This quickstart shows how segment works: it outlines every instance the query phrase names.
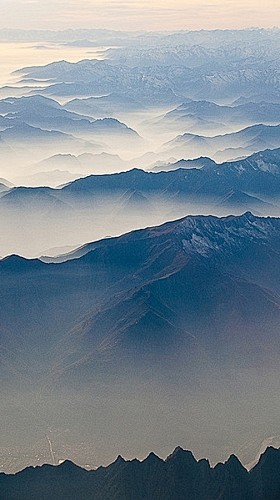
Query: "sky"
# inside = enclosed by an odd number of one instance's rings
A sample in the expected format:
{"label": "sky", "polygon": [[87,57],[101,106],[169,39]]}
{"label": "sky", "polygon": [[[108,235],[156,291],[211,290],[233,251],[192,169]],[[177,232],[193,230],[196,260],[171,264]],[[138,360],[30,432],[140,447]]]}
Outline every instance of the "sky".
{"label": "sky", "polygon": [[155,30],[202,29],[257,27],[268,27],[279,26],[280,16],[280,0],[274,0],[141,0],[21,0],[0,0],[0,28],[45,29],[86,28],[104,28],[124,30]]}

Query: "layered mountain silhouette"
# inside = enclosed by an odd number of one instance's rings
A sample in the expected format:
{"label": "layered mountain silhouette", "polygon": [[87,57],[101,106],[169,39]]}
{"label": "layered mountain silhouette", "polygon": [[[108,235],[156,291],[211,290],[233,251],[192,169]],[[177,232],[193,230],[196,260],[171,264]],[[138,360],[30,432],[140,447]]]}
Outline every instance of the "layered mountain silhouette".
{"label": "layered mountain silhouette", "polygon": [[141,101],[138,101],[130,97],[125,94],[119,94],[113,91],[111,94],[99,97],[92,97],[85,99],[75,99],[68,102],[65,106],[66,109],[72,111],[83,114],[83,113],[88,114],[95,117],[114,116],[124,112],[136,112],[141,109],[145,109],[145,107]]}
{"label": "layered mountain silhouette", "polygon": [[[147,172],[137,169],[109,175],[91,175],[74,181],[59,189],[19,187],[11,189],[7,188],[1,193],[0,202],[2,216],[1,227],[5,228],[8,222],[16,226],[20,223],[20,229],[13,238],[11,243],[9,233],[2,245],[2,256],[14,252],[29,256],[45,255],[48,248],[69,245],[73,247],[110,235],[118,235],[127,231],[160,223],[181,217],[187,213],[212,213],[217,215],[238,214],[248,210],[258,215],[276,215],[280,214],[279,203],[280,189],[279,178],[279,149],[257,153],[246,159],[218,164],[206,158],[201,158],[194,161],[181,161],[177,164],[158,167],[171,171]],[[82,157],[54,157],[44,166],[67,164],[76,171],[71,165],[80,165],[85,168],[92,162],[98,161],[98,156],[82,155]],[[115,159],[101,154],[101,164],[112,163]],[[29,234],[33,235],[30,241],[25,236]],[[44,179],[42,173],[39,178]]]}
{"label": "layered mountain silhouette", "polygon": [[[258,96],[267,100],[275,94],[279,104],[279,79],[278,68],[279,38],[277,30],[242,30],[242,32],[215,30],[215,35],[210,32],[193,32],[171,33],[167,35],[139,34],[137,41],[129,34],[118,34],[114,44],[107,41],[107,45],[120,47],[107,51],[107,61],[85,60],[74,63],[59,61],[45,66],[24,68],[16,73],[23,77],[23,82],[41,79],[51,80],[54,84],[37,91],[50,95],[71,96],[69,97],[105,95],[116,93],[151,107],[161,104],[181,104],[187,98],[214,100],[225,99],[234,99]],[[85,39],[84,35],[80,41]]]}
{"label": "layered mountain silhouette", "polygon": [[88,471],[79,467],[67,460],[58,466],[46,465],[34,468],[30,467],[14,475],[0,474],[0,488],[2,497],[6,500],[48,500],[52,498],[56,500],[79,500],[181,500],[277,500],[280,495],[280,480],[279,476],[280,450],[271,447],[266,450],[255,467],[248,472],[233,454],[225,463],[220,463],[211,468],[207,459],[196,460],[191,452],[178,447],[164,461],[152,452],[142,462],[136,459],[127,462],[120,456],[109,466]]}
{"label": "layered mountain silhouette", "polygon": [[164,462],[153,453],[143,462],[119,459],[110,466],[90,473],[67,461],[59,467],[30,468],[14,476],[0,475],[0,496],[31,498],[127,498],[157,498],[262,499],[278,497],[278,450],[268,450],[254,472],[247,473],[238,460],[256,465],[259,455],[270,443],[278,447],[279,419],[280,226],[280,212],[279,71],[279,28],[268,29],[125,33],[101,30],[28,31],[0,30],[0,40],[39,41],[27,50],[49,57],[51,48],[68,51],[93,57],[93,45],[104,60],[58,61],[13,72],[13,84],[0,88],[0,153],[1,157],[0,204],[1,257],[0,264],[0,373],[1,425],[0,466],[4,472],[17,472],[28,465],[59,464],[67,457],[90,470],[96,464],[107,464],[119,453],[126,457],[145,457],[151,448],[162,457],[179,442],[193,450],[196,457],[208,456],[212,464],[235,453],[225,464],[210,468],[206,460],[197,462],[189,452],[178,449]]}
{"label": "layered mountain silhouette", "polygon": [[[52,190],[53,195],[60,198],[67,194],[83,196],[95,195],[99,192],[103,193],[107,191],[112,195],[114,191],[123,194],[132,188],[146,196],[152,196],[156,193],[163,193],[179,197],[216,197],[216,199],[233,191],[262,198],[264,196],[272,199],[279,194],[279,181],[280,171],[279,167],[280,149],[267,150],[254,154],[247,158],[240,160],[218,164],[208,158],[201,158],[194,160],[181,160],[177,163],[156,168],[156,172],[146,172],[136,168],[126,172],[108,175],[92,175],[74,181],[61,190]],[[14,188],[1,201],[8,200],[10,196],[20,192],[20,188]],[[30,192],[38,194],[36,190],[32,188]],[[90,154],[87,161],[91,161],[92,156]]]}
{"label": "layered mountain silhouette", "polygon": [[212,120],[212,125],[216,122],[226,124],[257,124],[261,123],[265,124],[279,124],[279,105],[272,103],[267,103],[263,102],[259,103],[247,103],[234,106],[226,106],[218,105],[212,102],[204,101],[190,101],[185,103],[184,103],[172,111],[167,113],[162,120],[165,123],[177,125],[180,124],[184,125],[184,123],[188,124],[191,118],[194,118],[202,120]]}
{"label": "layered mountain silhouette", "polygon": [[184,169],[199,168],[205,167],[206,165],[213,166],[213,167],[217,165],[213,160],[207,157],[199,157],[201,158],[197,158],[190,160],[188,160],[182,159],[175,162],[169,161],[171,162],[163,163],[165,162],[160,162],[154,166],[152,167],[151,171],[156,172],[175,170],[182,168]]}
{"label": "layered mountain silhouette", "polygon": [[14,182],[18,185],[29,187],[39,186],[60,187],[74,180],[93,173],[106,173],[115,172],[119,170],[126,170],[130,168],[130,163],[121,159],[118,155],[114,155],[104,152],[99,154],[87,153],[83,153],[77,156],[70,154],[57,154],[36,163],[31,164],[28,169],[29,173],[24,172],[14,178]]}
{"label": "layered mountain silhouette", "polygon": [[79,137],[92,137],[106,134],[110,135],[115,134],[120,134],[129,136],[131,140],[137,139],[138,134],[124,124],[113,118],[94,119],[84,115],[75,113],[68,111],[55,100],[39,95],[34,96],[15,98],[11,98],[0,100],[0,113],[4,115],[2,119],[2,126],[9,128],[15,125],[22,124],[26,124],[36,128],[52,131],[56,131],[73,134]]}
{"label": "layered mountain silhouette", "polygon": [[222,161],[226,161],[248,155],[266,148],[279,148],[279,135],[280,125],[271,126],[259,124],[231,133],[212,137],[186,133],[177,137],[164,145],[166,152],[165,154],[170,157],[174,156],[181,158],[183,157],[194,158],[199,155],[211,156],[213,160]]}

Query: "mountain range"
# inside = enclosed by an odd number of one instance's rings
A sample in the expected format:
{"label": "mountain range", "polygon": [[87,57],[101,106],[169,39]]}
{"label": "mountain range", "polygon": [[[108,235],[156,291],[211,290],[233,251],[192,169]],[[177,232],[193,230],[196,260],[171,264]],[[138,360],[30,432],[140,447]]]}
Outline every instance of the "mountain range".
{"label": "mountain range", "polygon": [[214,136],[202,136],[189,133],[185,133],[166,143],[162,149],[166,157],[189,158],[195,158],[199,155],[209,156],[213,159],[219,161],[229,161],[236,158],[249,155],[260,150],[278,148],[280,145],[280,125],[270,126],[262,125],[254,125],[232,133]]}
{"label": "mountain range", "polygon": [[[69,182],[63,187],[54,189],[47,187],[26,187],[4,188],[0,196],[0,205],[1,209],[0,226],[7,235],[2,244],[2,256],[14,252],[28,256],[41,256],[49,247],[76,246],[110,235],[117,235],[131,230],[162,223],[183,216],[187,213],[226,215],[232,213],[239,214],[249,209],[257,215],[278,215],[280,211],[279,206],[279,149],[257,153],[240,161],[217,164],[208,158],[191,161],[181,161],[172,168],[168,165],[159,167],[168,171],[147,172],[137,169],[112,174],[92,175]],[[98,161],[98,156],[69,157],[69,163],[78,162],[82,166],[84,161]],[[5,228],[10,224],[17,228],[16,234],[10,235]],[[107,155],[101,161],[107,163]],[[114,158],[109,157],[108,160],[114,162]],[[61,160],[56,157],[54,161]]]}
{"label": "mountain range", "polygon": [[[0,40],[26,40],[28,44],[4,44],[11,53],[3,59],[3,76],[20,60],[22,67],[3,80],[0,90],[0,312],[0,398],[1,402],[0,499],[119,499],[276,500],[279,496],[279,444],[280,206],[279,29],[255,29],[166,32],[116,32],[109,30],[80,30],[48,31],[0,30]],[[177,448],[166,460],[160,459],[179,443],[195,454]],[[31,60],[40,62],[45,65],[26,67]]]}
{"label": "mountain range", "polygon": [[213,33],[189,32],[158,36],[144,36],[128,42],[131,46],[118,47],[108,52],[106,61],[86,60],[75,63],[61,61],[41,67],[26,67],[16,73],[31,81],[35,79],[52,79],[54,83],[42,90],[45,95],[84,96],[104,95],[114,92],[123,93],[137,101],[141,99],[145,106],[153,106],[164,103],[183,103],[184,97],[213,100],[236,100],[242,96],[249,97],[262,96],[266,100],[271,95],[278,95],[277,101],[279,104],[279,78],[278,65],[279,43],[276,35],[277,31],[261,30],[245,30],[237,33],[229,30],[228,32],[217,31],[217,39],[213,40]]}
{"label": "mountain range", "polygon": [[233,454],[225,463],[220,463],[211,468],[207,459],[196,460],[191,452],[178,447],[164,461],[152,452],[142,463],[137,459],[126,461],[120,456],[109,466],[90,471],[85,470],[67,460],[58,466],[46,465],[34,468],[30,467],[12,476],[0,474],[0,485],[2,497],[8,500],[34,500],[39,498],[45,500],[52,498],[56,500],[74,500],[78,499],[85,500],[182,500],[187,498],[194,500],[278,500],[280,493],[280,482],[278,472],[280,461],[280,450],[270,447],[264,452],[256,466],[248,472]]}
{"label": "mountain range", "polygon": [[20,175],[13,177],[14,183],[19,186],[33,187],[38,186],[58,187],[84,176],[94,173],[99,173],[103,174],[113,172],[120,170],[124,171],[129,169],[131,163],[124,160],[117,155],[103,152],[95,154],[91,153],[83,153],[79,155],[67,154],[57,154],[36,163],[29,165],[27,171],[22,171]]}
{"label": "mountain range", "polygon": [[[179,164],[179,169],[166,172],[148,173],[136,169],[123,173],[106,176],[90,176],[72,183],[64,188],[63,194],[67,192],[75,196],[96,194],[101,191],[102,193],[117,191],[121,193],[133,186],[135,192],[148,197],[160,192],[178,199],[198,199],[202,202],[203,198],[212,200],[216,203],[230,201],[231,196],[241,196],[245,200],[247,195],[250,204],[250,196],[255,197],[256,204],[258,197],[277,201],[279,186],[278,182],[279,170],[279,149],[257,153],[246,159],[233,162],[226,162],[222,164],[216,164],[208,159],[204,161],[204,166],[197,168],[185,169]],[[255,200],[251,199],[253,205]]]}
{"label": "mountain range", "polygon": [[65,104],[65,109],[82,114],[85,113],[95,117],[114,116],[126,112],[136,112],[139,110],[144,110],[145,108],[142,101],[138,101],[127,95],[125,93],[121,94],[117,94],[115,91],[107,95],[96,97],[91,97],[84,99],[75,99],[70,101]]}
{"label": "mountain range", "polygon": [[[272,93],[274,102],[279,103],[279,93],[278,89],[279,79],[278,70],[274,68],[268,69],[248,68],[224,70],[220,69],[215,72],[201,68],[190,69],[184,66],[154,66],[134,67],[130,68],[126,65],[116,65],[94,61],[78,62],[76,67],[64,67],[64,62],[52,63],[57,66],[44,69],[30,68],[24,68],[20,71],[25,73],[25,83],[28,76],[29,81],[45,78],[50,79],[58,79],[59,81],[37,91],[33,91],[47,96],[76,97],[76,96],[91,97],[105,92],[107,94],[114,92],[125,93],[128,97],[137,101],[141,100],[145,106],[151,107],[166,104],[181,104],[186,97],[198,100],[204,99],[221,102],[222,99],[233,101],[243,96],[249,97],[251,101],[265,100],[270,103]],[[64,68],[66,72],[67,80],[64,84]],[[265,92],[261,82],[267,83]],[[113,74],[117,75],[116,81],[113,80]],[[103,77],[102,86],[99,79]],[[77,76],[82,74],[82,80]]]}
{"label": "mountain range", "polygon": [[[278,182],[280,149],[268,149],[240,160],[218,164],[208,158],[199,158],[192,160],[181,160],[174,164],[156,167],[156,172],[147,172],[135,168],[126,172],[106,175],[91,175],[81,179],[77,179],[60,190],[51,190],[47,188],[39,188],[42,193],[44,189],[60,199],[69,194],[80,196],[115,191],[123,195],[127,190],[140,191],[144,195],[162,192],[178,196],[199,195],[212,196],[226,194],[228,190],[240,191],[256,195],[274,198],[278,196],[279,187]],[[1,201],[5,202],[11,197],[16,198],[28,188],[23,191],[19,186],[9,191]],[[38,192],[30,187],[30,194]],[[89,163],[93,156],[89,154]]]}
{"label": "mountain range", "polygon": [[228,131],[233,130],[237,130],[244,127],[258,124],[275,125],[279,125],[280,105],[273,103],[262,102],[258,103],[252,102],[232,106],[218,105],[212,102],[204,101],[194,101],[190,100],[175,109],[167,113],[156,122],[156,126],[164,128],[168,126],[183,133],[186,129],[198,134],[202,131],[208,131],[213,136],[217,130],[221,133],[224,129]]}
{"label": "mountain range", "polygon": [[113,118],[95,119],[68,111],[64,108],[56,101],[39,95],[37,96],[11,98],[0,100],[0,112],[3,116],[1,116],[1,126],[8,129],[19,124],[23,124],[27,125],[48,131],[57,131],[70,134],[74,134],[79,137],[90,139],[94,139],[94,137],[106,134],[106,137],[115,134],[122,134],[128,136],[132,140],[137,138],[138,134],[124,124]]}
{"label": "mountain range", "polygon": [[[31,96],[27,97],[9,98],[0,100],[0,152],[3,163],[2,171],[6,174],[11,171],[11,177],[25,178],[25,174],[31,175],[30,167],[31,161],[41,161],[48,156],[94,154],[109,152],[115,149],[125,151],[141,147],[143,142],[138,133],[123,123],[114,118],[109,117],[97,119],[68,111],[56,101],[42,96]],[[115,153],[116,169],[118,169],[119,162]]]}

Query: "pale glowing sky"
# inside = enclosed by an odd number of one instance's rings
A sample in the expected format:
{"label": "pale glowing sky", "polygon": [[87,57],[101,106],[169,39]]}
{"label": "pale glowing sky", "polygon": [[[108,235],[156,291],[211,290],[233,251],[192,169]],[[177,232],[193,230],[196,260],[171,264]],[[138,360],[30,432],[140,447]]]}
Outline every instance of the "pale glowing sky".
{"label": "pale glowing sky", "polygon": [[279,26],[280,16],[280,0],[141,0],[22,0],[0,0],[0,28],[52,29],[77,28],[104,28],[126,30],[163,30],[213,28],[237,28],[257,26],[268,27]]}

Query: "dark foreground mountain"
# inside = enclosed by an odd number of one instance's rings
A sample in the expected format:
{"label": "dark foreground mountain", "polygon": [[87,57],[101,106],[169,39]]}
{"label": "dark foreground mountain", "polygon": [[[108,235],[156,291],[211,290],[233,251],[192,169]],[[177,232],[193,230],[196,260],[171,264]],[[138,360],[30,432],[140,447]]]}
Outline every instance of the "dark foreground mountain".
{"label": "dark foreground mountain", "polygon": [[101,467],[96,470],[87,471],[77,466],[70,461],[66,461],[59,466],[45,465],[41,467],[28,468],[14,475],[0,474],[0,496],[4,500],[115,500],[278,500],[280,496],[280,450],[271,447],[266,450],[255,467],[249,472],[244,468],[236,456],[232,455],[226,462],[217,464],[214,468],[210,467],[208,460],[204,459],[197,461],[191,452],[178,447],[165,461],[152,453],[142,462],[136,459],[127,462],[120,455],[116,461],[107,467]]}

